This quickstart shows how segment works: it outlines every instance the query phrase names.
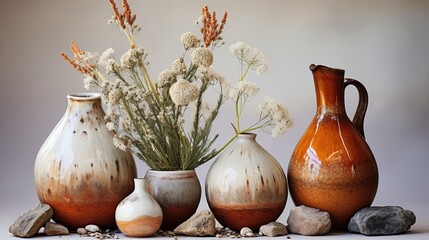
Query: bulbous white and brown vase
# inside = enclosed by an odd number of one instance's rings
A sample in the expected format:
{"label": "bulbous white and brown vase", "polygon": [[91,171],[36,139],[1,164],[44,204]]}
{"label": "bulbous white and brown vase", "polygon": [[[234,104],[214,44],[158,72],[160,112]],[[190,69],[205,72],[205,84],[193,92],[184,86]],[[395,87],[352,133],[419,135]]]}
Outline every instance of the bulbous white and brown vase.
{"label": "bulbous white and brown vase", "polygon": [[156,201],[148,192],[148,180],[143,178],[134,178],[135,188],[133,192],[123,200],[121,201],[116,209],[115,217],[118,228],[128,237],[146,237],[154,235],[160,228],[163,218],[163,213],[161,207]]}
{"label": "bulbous white and brown vase", "polygon": [[284,209],[287,199],[287,182],[285,174],[281,166],[274,157],[255,141],[256,134],[240,134],[237,138],[219,157],[213,164],[207,174],[205,187],[208,204],[219,223],[234,230],[239,231],[244,227],[248,227],[258,232],[260,226],[275,221],[280,216]]}
{"label": "bulbous white and brown vase", "polygon": [[113,145],[113,134],[105,127],[104,112],[102,108],[100,95],[95,93],[68,94],[68,106],[64,115],[48,137],[40,149],[35,162],[34,175],[37,194],[41,202],[50,205],[54,211],[53,219],[57,222],[74,229],[90,224],[95,224],[103,228],[115,228],[115,209],[120,202],[135,189],[133,181],[137,174],[135,163],[130,152],[124,152]]}

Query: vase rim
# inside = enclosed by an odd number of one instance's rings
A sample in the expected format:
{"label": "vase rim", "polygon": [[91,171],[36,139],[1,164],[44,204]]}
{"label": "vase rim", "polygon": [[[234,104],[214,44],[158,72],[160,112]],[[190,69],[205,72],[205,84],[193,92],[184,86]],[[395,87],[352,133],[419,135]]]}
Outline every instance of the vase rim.
{"label": "vase rim", "polygon": [[313,72],[319,69],[322,69],[326,71],[337,72],[345,72],[345,70],[344,69],[329,67],[325,65],[321,65],[311,64],[309,67],[309,69]]}
{"label": "vase rim", "polygon": [[255,139],[257,135],[256,133],[247,132],[245,133],[239,133],[237,137],[238,138],[248,138]]}
{"label": "vase rim", "polygon": [[81,101],[96,100],[101,99],[101,97],[100,93],[72,93],[67,95],[67,99],[72,100]]}
{"label": "vase rim", "polygon": [[194,173],[195,171],[195,169],[191,170],[166,170],[168,171],[161,170],[157,170],[149,169],[146,171],[151,172],[157,174],[163,175],[180,174],[187,174]]}

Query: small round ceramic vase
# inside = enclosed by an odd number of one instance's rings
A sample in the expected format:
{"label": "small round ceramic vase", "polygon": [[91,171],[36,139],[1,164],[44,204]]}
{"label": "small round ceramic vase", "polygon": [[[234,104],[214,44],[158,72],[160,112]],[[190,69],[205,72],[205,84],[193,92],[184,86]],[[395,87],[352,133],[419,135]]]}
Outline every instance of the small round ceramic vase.
{"label": "small round ceramic vase", "polygon": [[287,199],[287,182],[285,174],[281,166],[274,157],[255,141],[256,134],[240,134],[237,138],[216,160],[208,171],[205,187],[208,204],[219,223],[234,230],[239,231],[244,227],[248,227],[258,232],[260,226],[275,221],[280,216],[284,209]]}
{"label": "small round ceramic vase", "polygon": [[163,217],[163,213],[161,207],[151,195],[147,192],[148,184],[147,179],[136,178],[134,179],[135,187],[134,191],[128,196],[120,202],[116,209],[115,217],[117,225],[121,232],[130,237],[146,237],[154,235],[160,228]]}
{"label": "small round ceramic vase", "polygon": [[163,222],[161,228],[163,230],[172,230],[192,216],[197,211],[201,196],[201,186],[197,176],[195,170],[177,171],[160,171],[148,170],[145,177],[149,181],[148,191],[155,199],[161,207],[163,212]]}
{"label": "small round ceramic vase", "polygon": [[105,127],[104,114],[101,103],[100,95],[94,93],[68,94],[68,106],[64,115],[39,150],[35,163],[34,172],[36,191],[41,202],[50,205],[54,211],[53,219],[69,228],[74,229],[90,224],[95,224],[102,228],[115,228],[115,210],[118,203],[133,191],[133,181],[137,173],[135,163],[130,152],[124,152],[113,145],[113,134]]}

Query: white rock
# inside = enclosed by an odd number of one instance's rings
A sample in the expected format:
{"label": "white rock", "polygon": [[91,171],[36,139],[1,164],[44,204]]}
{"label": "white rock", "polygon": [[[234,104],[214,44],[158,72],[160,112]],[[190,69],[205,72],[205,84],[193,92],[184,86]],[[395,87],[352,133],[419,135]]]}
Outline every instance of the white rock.
{"label": "white rock", "polygon": [[96,225],[92,224],[90,224],[86,226],[85,225],[85,229],[89,232],[93,233],[101,231],[100,230],[100,228]]}
{"label": "white rock", "polygon": [[251,229],[247,227],[243,227],[240,231],[240,235],[243,236],[247,236],[248,233],[251,233],[253,236],[253,232],[252,229]]}
{"label": "white rock", "polygon": [[78,234],[81,235],[85,235],[89,232],[84,228],[78,228],[77,231]]}
{"label": "white rock", "polygon": [[289,216],[287,220],[289,232],[305,235],[322,235],[327,234],[330,230],[331,226],[331,222],[329,213],[322,211],[318,209],[307,207],[302,205],[302,206],[292,208],[290,212]]}
{"label": "white rock", "polygon": [[286,226],[278,222],[271,222],[271,223],[261,226],[259,232],[260,230],[260,235],[263,235],[272,237],[279,236],[283,236],[288,234],[288,231]]}

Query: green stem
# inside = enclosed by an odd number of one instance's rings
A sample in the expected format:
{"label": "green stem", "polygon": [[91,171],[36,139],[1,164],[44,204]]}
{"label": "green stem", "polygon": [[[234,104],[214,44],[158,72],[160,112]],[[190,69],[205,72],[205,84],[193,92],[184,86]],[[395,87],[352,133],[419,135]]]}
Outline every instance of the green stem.
{"label": "green stem", "polygon": [[240,133],[236,133],[234,136],[229,139],[227,143],[226,143],[212,155],[213,158],[223,151],[227,146],[233,142],[233,140],[235,140],[239,134]]}

